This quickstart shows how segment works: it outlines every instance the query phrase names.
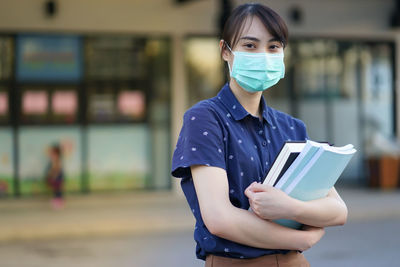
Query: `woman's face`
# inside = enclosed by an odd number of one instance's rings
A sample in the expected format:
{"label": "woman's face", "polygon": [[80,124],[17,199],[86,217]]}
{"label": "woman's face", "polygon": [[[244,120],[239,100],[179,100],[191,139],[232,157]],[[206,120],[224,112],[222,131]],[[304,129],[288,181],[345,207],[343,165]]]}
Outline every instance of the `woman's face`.
{"label": "woman's face", "polygon": [[[271,35],[263,24],[258,17],[254,16],[253,18],[248,18],[245,23],[243,30],[236,45],[233,47],[231,47],[232,51],[238,51],[256,53],[283,53],[283,47],[282,43]],[[232,67],[233,59],[233,54],[226,48],[223,53],[223,59],[229,63]],[[223,43],[221,40],[220,47]]]}

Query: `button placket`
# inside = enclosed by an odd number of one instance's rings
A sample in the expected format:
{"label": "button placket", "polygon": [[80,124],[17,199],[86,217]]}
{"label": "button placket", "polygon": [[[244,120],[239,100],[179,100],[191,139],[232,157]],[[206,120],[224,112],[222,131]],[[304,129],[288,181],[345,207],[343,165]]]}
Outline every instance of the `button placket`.
{"label": "button placket", "polygon": [[267,145],[267,141],[264,140],[262,143],[263,146],[265,147]]}
{"label": "button placket", "polygon": [[[255,127],[258,145],[253,146],[255,147],[260,158],[259,157],[260,162],[259,162],[263,175],[265,172],[266,166],[265,162],[269,160],[265,158],[268,157],[267,144],[265,137],[265,130],[264,121],[260,121],[257,117],[257,120],[255,120]],[[265,175],[261,176],[257,178],[259,179],[255,178],[260,182],[262,182],[265,177]]]}
{"label": "button placket", "polygon": [[265,167],[268,171],[269,167],[270,169],[269,162],[271,162],[270,155],[269,151],[270,151],[269,147],[271,142],[270,139],[268,132],[268,128],[267,130],[268,125],[266,124],[265,123],[264,132],[264,139],[262,143],[262,144],[264,148],[263,152],[263,156],[265,164]]}
{"label": "button placket", "polygon": [[267,142],[265,137],[266,135],[266,133],[264,127],[263,122],[260,122],[259,120],[258,127],[258,134],[260,135],[261,143],[262,146],[265,147],[267,146]]}
{"label": "button placket", "polygon": [[264,124],[259,125],[261,126],[261,130],[259,130],[260,135],[262,135],[262,146],[266,147],[267,145],[267,139],[268,141],[266,127],[265,128]]}

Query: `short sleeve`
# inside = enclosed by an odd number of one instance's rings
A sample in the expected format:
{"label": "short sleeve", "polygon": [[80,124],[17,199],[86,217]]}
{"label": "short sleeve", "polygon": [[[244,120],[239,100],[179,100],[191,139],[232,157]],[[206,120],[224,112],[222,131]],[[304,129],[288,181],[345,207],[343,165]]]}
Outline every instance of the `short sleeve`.
{"label": "short sleeve", "polygon": [[190,166],[197,165],[204,165],[218,167],[226,169],[223,136],[223,130],[218,122],[216,113],[209,107],[199,105],[190,109],[184,114],[183,124],[172,159],[172,169],[171,174],[176,177],[181,178],[191,177]]}
{"label": "short sleeve", "polygon": [[306,126],[304,122],[298,119],[294,118],[293,119],[296,126],[296,140],[306,140],[310,139],[308,137]]}

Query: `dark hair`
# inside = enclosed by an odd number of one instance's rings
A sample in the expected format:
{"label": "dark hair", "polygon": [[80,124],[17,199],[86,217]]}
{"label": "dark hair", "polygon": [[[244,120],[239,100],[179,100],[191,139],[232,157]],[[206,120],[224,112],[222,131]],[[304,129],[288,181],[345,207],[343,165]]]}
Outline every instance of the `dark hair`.
{"label": "dark hair", "polygon": [[288,30],[286,24],[282,18],[274,11],[268,7],[264,5],[256,3],[247,3],[239,6],[234,9],[224,25],[224,29],[221,37],[225,42],[222,50],[226,48],[227,43],[232,49],[236,45],[243,30],[246,20],[255,16],[259,18],[266,28],[271,35],[281,41],[284,48],[287,44],[288,40]]}
{"label": "dark hair", "polygon": [[60,158],[62,155],[61,147],[57,144],[53,144],[51,147],[52,152],[54,153]]}

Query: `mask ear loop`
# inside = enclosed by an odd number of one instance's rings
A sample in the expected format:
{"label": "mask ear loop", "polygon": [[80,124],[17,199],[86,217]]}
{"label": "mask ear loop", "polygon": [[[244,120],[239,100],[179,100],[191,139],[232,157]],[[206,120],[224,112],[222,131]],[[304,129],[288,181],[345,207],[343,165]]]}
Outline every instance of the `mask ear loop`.
{"label": "mask ear loop", "polygon": [[225,44],[231,53],[233,53],[232,49],[230,47],[226,41],[224,41]]}
{"label": "mask ear loop", "polygon": [[[224,43],[231,53],[234,55],[233,51],[232,50],[226,41],[224,41]],[[232,72],[230,65],[228,61],[227,60],[227,64],[229,69],[230,77]]]}

